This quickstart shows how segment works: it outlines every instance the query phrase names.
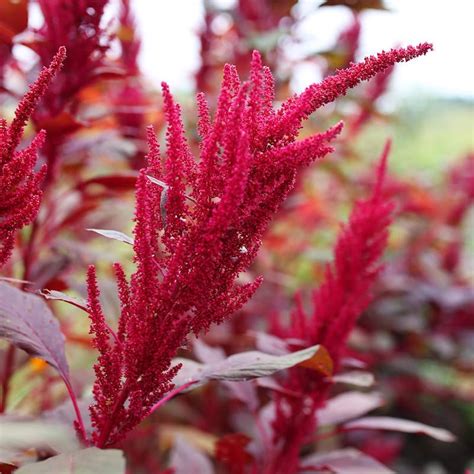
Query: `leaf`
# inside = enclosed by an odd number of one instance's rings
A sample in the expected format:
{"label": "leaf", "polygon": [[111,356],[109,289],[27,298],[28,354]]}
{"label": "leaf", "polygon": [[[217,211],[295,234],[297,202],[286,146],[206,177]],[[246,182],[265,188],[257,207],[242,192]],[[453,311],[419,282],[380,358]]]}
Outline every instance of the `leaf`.
{"label": "leaf", "polygon": [[[168,185],[164,182],[149,175],[146,175],[149,180],[153,183],[163,188],[162,199],[162,205],[165,206],[166,204],[167,196],[167,192],[169,188],[169,185]],[[196,203],[196,201],[193,197],[188,194],[185,194],[185,197],[192,202]],[[163,195],[165,195],[165,198],[163,198]]]}
{"label": "leaf", "polygon": [[321,348],[320,344],[305,349],[291,353],[279,356],[272,355],[257,351],[250,351],[233,355],[223,360],[208,364],[202,364],[188,359],[178,358],[173,360],[174,366],[178,363],[182,364],[182,367],[172,382],[177,386],[194,381],[196,383],[190,388],[195,388],[209,380],[242,381],[271,375],[281,370],[295,366],[306,360],[311,359]]}
{"label": "leaf", "polygon": [[146,175],[149,180],[153,183],[163,188],[163,190],[160,197],[160,212],[162,221],[164,226],[166,226],[166,220],[167,214],[166,209],[168,197],[168,193],[169,187],[167,184],[162,181],[155,178],[149,175]]}
{"label": "leaf", "polygon": [[415,433],[424,434],[443,442],[452,442],[456,440],[456,437],[450,432],[444,429],[434,427],[417,422],[408,420],[390,417],[365,417],[349,422],[344,425],[344,430],[361,429],[388,430],[409,433]]}
{"label": "leaf", "polygon": [[58,322],[42,298],[36,295],[24,292],[5,283],[0,282],[0,336],[8,340],[16,346],[24,350],[29,354],[43,359],[58,370],[65,382],[69,385],[69,370],[64,351],[64,336],[61,332]]}
{"label": "leaf", "polygon": [[125,474],[125,461],[122,451],[114,449],[106,450],[101,450],[97,448],[86,448],[88,449],[78,450],[70,453],[58,455],[37,463],[26,465],[14,472],[17,474],[50,474],[54,473],[61,474]]}
{"label": "leaf", "polygon": [[222,361],[205,366],[201,374],[201,379],[229,380],[234,381],[246,380],[259,377],[269,376],[278,371],[292,367],[311,358],[320,351],[322,346],[317,345],[299,351],[279,356],[272,355],[257,351],[249,351],[233,355]]}
{"label": "leaf", "polygon": [[288,354],[288,345],[286,341],[273,335],[261,332],[255,331],[251,333],[255,338],[256,347],[261,351],[271,354],[278,355]]}
{"label": "leaf", "polygon": [[332,359],[327,350],[322,346],[320,346],[319,350],[310,358],[298,364],[299,366],[320,372],[324,375],[328,376],[332,375],[334,366]]}
{"label": "leaf", "polygon": [[67,424],[37,419],[13,419],[10,417],[4,416],[0,418],[0,449],[15,452],[21,452],[32,448],[39,449],[43,449],[60,453],[77,449],[80,447],[74,430],[71,424]]}
{"label": "leaf", "polygon": [[334,425],[360,416],[383,405],[384,401],[382,397],[379,393],[362,393],[353,391],[344,393],[331,398],[322,409],[318,411],[316,415],[318,420],[319,425]]}
{"label": "leaf", "polygon": [[342,358],[341,362],[343,366],[348,368],[363,369],[367,367],[366,363],[357,359],[349,357],[345,357],[347,358]]}
{"label": "leaf", "polygon": [[371,387],[374,383],[374,377],[371,373],[363,371],[350,371],[352,372],[341,373],[336,375],[332,377],[332,380],[337,383],[342,383],[364,387]]}
{"label": "leaf", "polygon": [[253,381],[241,381],[237,382],[233,381],[224,381],[223,383],[236,399],[240,400],[241,402],[245,404],[252,413],[256,411],[258,407],[259,403],[256,387]]}
{"label": "leaf", "polygon": [[149,175],[146,175],[149,180],[153,183],[156,184],[166,190],[167,189],[170,187],[164,182],[153,177]]}
{"label": "leaf", "polygon": [[[177,387],[184,385],[191,382],[197,382],[201,377],[201,373],[203,369],[204,365],[198,362],[189,359],[181,358],[177,358],[173,359],[173,366],[175,366],[181,363],[181,367],[176,375],[173,380],[173,384]],[[197,387],[199,385],[197,384],[191,386],[189,390]]]}
{"label": "leaf", "polygon": [[298,398],[302,395],[298,392],[284,387],[276,380],[272,377],[261,377],[256,380],[257,386],[269,389],[286,395],[290,397],[296,397]]}
{"label": "leaf", "polygon": [[211,461],[201,452],[188,442],[181,436],[176,436],[173,451],[172,449],[171,456],[170,465],[174,470],[174,474],[187,474],[190,472],[190,468],[192,465],[192,472],[196,474],[213,474],[214,472]]}
{"label": "leaf", "polygon": [[119,231],[112,230],[100,229],[89,228],[86,230],[91,231],[97,233],[108,238],[112,239],[129,244],[129,245],[133,245],[134,243],[133,239],[125,234]]}
{"label": "leaf", "polygon": [[196,339],[193,344],[194,353],[198,359],[202,362],[207,363],[211,363],[222,360],[226,358],[226,354],[222,348],[209,346],[200,339]]}
{"label": "leaf", "polygon": [[315,454],[304,457],[301,463],[300,474],[315,473],[315,468],[320,467],[319,470],[328,469],[337,474],[396,474],[376,460],[353,448],[348,448],[321,454]]}
{"label": "leaf", "polygon": [[54,290],[50,290],[46,289],[38,292],[40,295],[49,300],[53,300],[62,301],[68,303],[81,309],[87,312],[87,302],[83,299],[70,296],[62,292]]}

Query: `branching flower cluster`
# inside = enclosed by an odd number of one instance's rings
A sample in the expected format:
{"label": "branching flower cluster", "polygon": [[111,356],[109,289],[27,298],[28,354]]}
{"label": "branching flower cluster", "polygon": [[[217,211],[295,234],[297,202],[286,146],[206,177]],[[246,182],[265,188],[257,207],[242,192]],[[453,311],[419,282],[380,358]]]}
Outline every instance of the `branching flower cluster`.
{"label": "branching flower cluster", "polygon": [[[303,121],[318,108],[344,94],[350,88],[401,61],[405,61],[424,54],[431,49],[431,44],[422,45],[384,52],[339,72],[286,101],[278,111],[273,110],[274,90],[270,69],[263,67],[259,53],[253,53],[250,80],[242,83],[234,67],[226,65],[216,112],[212,121],[204,95],[198,95],[200,150],[199,161],[194,160],[185,138],[180,109],[174,101],[166,84],[162,88],[168,129],[166,134],[167,152],[163,157],[152,129],[148,134],[150,151],[147,168],[141,171],[136,185],[136,218],[134,249],[137,269],[128,282],[120,265],[115,265],[121,303],[121,314],[116,332],[108,326],[99,301],[99,293],[94,267],[89,268],[89,309],[95,345],[100,354],[96,367],[95,402],[90,411],[94,428],[93,443],[99,447],[110,446],[151,412],[153,407],[173,386],[172,380],[179,369],[170,362],[190,332],[197,334],[222,321],[242,306],[258,287],[260,280],[244,285],[237,284],[238,276],[249,267],[259,248],[263,232],[293,186],[298,169],[331,152],[330,142],[341,132],[342,124],[300,141],[295,141]],[[350,277],[338,274],[344,264],[344,251],[362,243],[350,231],[338,251],[336,277],[328,272],[329,287],[345,295]],[[380,250],[382,238],[361,259],[367,270]],[[329,339],[340,337],[322,321],[319,326]],[[363,206],[353,220],[364,219],[367,211]],[[354,319],[353,313],[344,309],[341,318]],[[352,312],[356,304],[348,303]]]}

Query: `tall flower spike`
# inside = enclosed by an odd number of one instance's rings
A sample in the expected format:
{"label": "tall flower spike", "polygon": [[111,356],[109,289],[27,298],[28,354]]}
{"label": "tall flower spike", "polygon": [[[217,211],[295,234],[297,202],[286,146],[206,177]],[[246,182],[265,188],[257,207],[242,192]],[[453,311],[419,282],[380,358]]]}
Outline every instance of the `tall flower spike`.
{"label": "tall flower spike", "polygon": [[[393,204],[382,195],[382,187],[390,145],[387,141],[377,171],[377,177],[372,196],[356,203],[351,213],[348,224],[341,230],[334,249],[334,263],[326,267],[325,281],[313,295],[314,312],[308,316],[304,311],[298,294],[296,298],[296,310],[292,313],[291,324],[288,328],[272,324],[277,335],[303,341],[305,345],[321,344],[327,349],[337,371],[349,335],[355,325],[357,319],[371,301],[371,289],[381,269],[379,262],[386,245],[389,225],[392,217]],[[276,417],[273,424],[276,450],[272,453],[269,462],[273,468],[272,472],[284,474],[298,472],[299,454],[303,446],[310,440],[316,429],[316,412],[325,402],[332,384],[329,378],[321,374],[313,374],[310,378],[304,368],[293,368],[282,382],[283,387],[289,391],[299,393],[298,397],[289,397],[284,394],[275,394],[276,408]],[[279,466],[285,466],[284,470]]]}
{"label": "tall flower spike", "polygon": [[336,364],[340,353],[344,349],[346,341],[359,315],[365,310],[371,299],[371,288],[381,269],[378,262],[385,248],[388,235],[388,228],[392,219],[393,203],[382,196],[382,188],[391,141],[387,141],[378,164],[376,182],[371,196],[367,199],[359,201],[354,206],[347,225],[342,228],[334,249],[334,264],[326,267],[324,283],[313,294],[314,313],[310,316],[301,317],[301,304],[296,314],[299,322],[287,329],[280,329],[280,335],[302,339],[309,345],[322,344],[327,348]]}
{"label": "tall flower spike", "polygon": [[335,260],[333,268],[327,268],[325,284],[314,294],[313,300],[315,308],[313,318],[312,337],[327,348],[336,362],[357,319],[371,301],[371,288],[381,269],[378,262],[386,246],[388,235],[388,228],[392,219],[393,203],[383,199],[381,189],[386,170],[386,164],[391,142],[387,142],[383,151],[377,171],[377,179],[372,196],[368,199],[357,202],[351,214],[348,225],[341,233],[334,251]]}
{"label": "tall flower spike", "polygon": [[0,188],[1,192],[0,207],[0,267],[4,265],[10,256],[13,249],[15,234],[19,229],[32,222],[36,216],[40,205],[42,193],[41,188],[41,182],[45,173],[44,165],[39,171],[35,171],[35,167],[38,151],[45,139],[45,132],[40,132],[28,147],[20,151],[15,151],[21,140],[25,125],[55,75],[60,69],[66,53],[65,48],[61,47],[55,56],[50,65],[42,70],[37,79],[31,86],[17,107],[14,118],[10,126],[2,118],[0,122]]}
{"label": "tall flower spike", "polygon": [[[197,334],[226,319],[249,299],[259,286],[260,279],[246,285],[237,284],[237,277],[249,267],[258,251],[264,231],[291,189],[298,169],[331,151],[329,144],[341,132],[341,123],[323,133],[298,142],[292,140],[294,119],[284,131],[285,140],[275,140],[275,135],[267,134],[268,120],[274,113],[269,103],[274,94],[273,83],[258,54],[254,53],[250,81],[242,85],[234,67],[226,66],[214,121],[211,121],[203,95],[198,99],[202,140],[198,164],[192,157],[185,136],[179,108],[175,103],[167,85],[163,85],[165,115],[168,122],[166,153],[161,166],[156,139],[149,130],[150,151],[148,167],[140,172],[136,187],[135,237],[134,246],[136,268],[128,285],[121,270],[116,268],[122,310],[117,339],[108,340],[109,359],[99,358],[94,392],[96,396],[91,415],[94,427],[93,442],[100,447],[110,446],[149,414],[153,407],[173,386],[172,379],[180,367],[172,367],[172,359],[191,332]],[[366,243],[356,239],[358,232],[351,225],[337,251],[340,255],[348,247],[351,251]],[[100,312],[94,309],[97,301],[95,279],[89,279],[91,319],[101,321]],[[337,275],[345,269],[342,255],[336,258]],[[362,206],[354,218],[356,225],[368,211]],[[372,67],[382,69],[387,60],[378,59]],[[406,60],[409,54],[402,50],[392,55]],[[99,323],[98,347],[105,347]],[[367,78],[366,68],[352,82]],[[363,229],[375,230],[369,221]],[[119,390],[114,400],[109,399],[114,390]],[[365,234],[369,242],[374,242],[372,234]],[[110,381],[118,381],[115,388],[109,387]],[[360,70],[354,65],[350,77]],[[363,254],[361,264],[371,257]],[[280,114],[279,124],[288,118]]]}
{"label": "tall flower spike", "polygon": [[44,67],[37,79],[30,87],[28,91],[18,105],[15,112],[15,116],[8,130],[8,138],[6,144],[2,146],[2,161],[6,161],[8,155],[10,155],[20,143],[24,128],[27,122],[33,113],[37,105],[47,90],[51,83],[52,79],[61,69],[66,57],[66,48],[61,46],[53,58],[49,66]]}
{"label": "tall flower spike", "polygon": [[423,43],[415,47],[411,46],[404,48],[393,49],[387,52],[382,52],[374,56],[369,56],[359,63],[353,64],[346,69],[338,70],[335,75],[327,77],[319,84],[313,84],[300,94],[287,100],[278,112],[277,120],[267,125],[266,134],[274,140],[294,140],[303,121],[316,110],[322,106],[333,101],[361,82],[369,79],[397,63],[405,62],[425,54],[434,48],[428,43]]}

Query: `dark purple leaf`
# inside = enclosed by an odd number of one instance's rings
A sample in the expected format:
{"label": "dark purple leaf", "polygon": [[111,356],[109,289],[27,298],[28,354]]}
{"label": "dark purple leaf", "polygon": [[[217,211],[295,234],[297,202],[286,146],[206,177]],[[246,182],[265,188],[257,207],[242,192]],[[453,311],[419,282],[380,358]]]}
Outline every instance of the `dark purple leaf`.
{"label": "dark purple leaf", "polygon": [[36,295],[24,292],[5,283],[0,282],[0,336],[6,339],[16,346],[21,348],[31,355],[41,358],[57,369],[63,378],[68,383],[69,370],[64,351],[64,336],[61,332],[58,322],[42,298]]}
{"label": "dark purple leaf", "polygon": [[47,290],[38,291],[40,295],[49,300],[54,300],[66,302],[83,310],[87,312],[87,302],[81,298],[73,297],[62,292],[54,290],[50,290],[46,289]]}

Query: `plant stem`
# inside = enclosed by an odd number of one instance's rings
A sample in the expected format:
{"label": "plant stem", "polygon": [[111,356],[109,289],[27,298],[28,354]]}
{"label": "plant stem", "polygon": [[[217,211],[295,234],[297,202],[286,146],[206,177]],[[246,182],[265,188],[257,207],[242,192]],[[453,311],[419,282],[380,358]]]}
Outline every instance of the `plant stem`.
{"label": "plant stem", "polygon": [[[27,242],[26,247],[23,253],[23,280],[27,281],[30,279],[31,267],[33,261],[34,251],[34,243],[37,235],[38,229],[38,218],[36,218],[32,225],[31,231]],[[23,284],[23,289],[25,288],[26,284]]]}
{"label": "plant stem", "polygon": [[6,352],[4,368],[2,379],[2,394],[0,402],[0,413],[3,413],[6,409],[9,390],[9,384],[13,370],[14,363],[15,357],[15,345],[10,344]]}
{"label": "plant stem", "polygon": [[103,429],[101,429],[99,440],[96,444],[97,448],[103,449],[107,444],[108,439],[113,428],[117,413],[122,406],[123,406],[129,395],[129,388],[126,384],[116,401],[111,414],[107,420],[105,425]]}
{"label": "plant stem", "polygon": [[84,444],[88,445],[87,435],[82,417],[78,403],[77,398],[72,387],[70,383],[67,379],[63,378],[64,381],[76,415],[76,419],[78,428],[78,433],[81,439]]}
{"label": "plant stem", "polygon": [[150,415],[156,410],[169,400],[189,387],[194,384],[198,382],[194,380],[186,383],[183,385],[171,391],[157,402],[150,410],[148,414],[149,415]]}

